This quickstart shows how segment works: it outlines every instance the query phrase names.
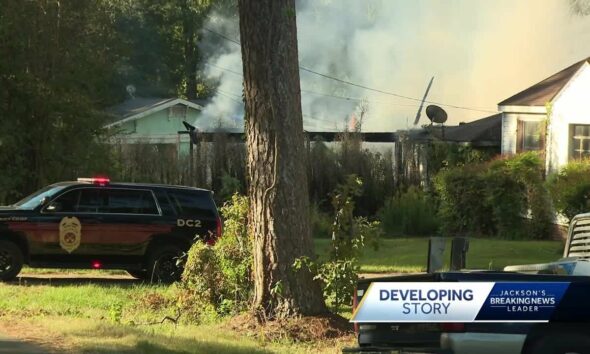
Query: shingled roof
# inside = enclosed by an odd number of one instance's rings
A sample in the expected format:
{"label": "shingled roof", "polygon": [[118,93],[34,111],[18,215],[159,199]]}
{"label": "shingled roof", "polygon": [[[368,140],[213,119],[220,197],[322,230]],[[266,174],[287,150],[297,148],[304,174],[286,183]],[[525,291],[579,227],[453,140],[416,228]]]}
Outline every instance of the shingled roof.
{"label": "shingled roof", "polygon": [[583,65],[590,62],[590,57],[589,57],[574,64],[536,84],[522,91],[503,101],[498,104],[500,106],[543,106],[547,103],[552,101],[561,90],[571,79]]}
{"label": "shingled roof", "polygon": [[467,123],[462,123],[457,126],[451,126],[445,129],[444,140],[447,141],[461,143],[468,143],[474,146],[499,146],[501,141],[502,119],[502,113],[493,115]]}
{"label": "shingled roof", "polygon": [[500,147],[501,143],[502,127],[502,114],[498,113],[490,116],[466,123],[461,123],[456,126],[430,126],[424,129],[416,129],[405,132],[411,141],[424,143],[434,140],[442,140],[448,142],[469,145],[475,147]]}

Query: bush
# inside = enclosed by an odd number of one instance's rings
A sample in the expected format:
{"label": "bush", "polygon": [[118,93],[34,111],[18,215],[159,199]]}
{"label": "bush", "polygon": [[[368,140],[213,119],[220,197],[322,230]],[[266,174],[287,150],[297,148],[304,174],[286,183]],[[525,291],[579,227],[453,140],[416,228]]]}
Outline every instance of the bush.
{"label": "bush", "polygon": [[312,236],[315,238],[330,238],[332,230],[332,220],[328,214],[321,211],[316,203],[311,205],[310,211],[311,215],[310,216],[312,232]]}
{"label": "bush", "polygon": [[354,197],[361,195],[363,185],[361,179],[354,175],[348,175],[345,183],[338,185],[332,194],[332,205],[334,209],[334,221],[331,226],[332,241],[328,260],[321,263],[316,263],[308,257],[297,258],[293,266],[296,271],[305,268],[311,271],[315,275],[314,279],[321,280],[324,297],[338,311],[342,304],[350,304],[351,294],[358,279],[359,265],[359,259],[362,255],[365,247],[370,244],[377,249],[381,229],[378,221],[371,222],[363,217],[354,217]]}
{"label": "bush", "polygon": [[224,228],[223,235],[213,247],[200,242],[195,243],[189,250],[180,288],[179,305],[191,319],[200,322],[223,315],[238,313],[246,309],[250,302],[253,292],[253,283],[251,277],[252,261],[252,241],[247,231],[247,224],[248,202],[246,197],[235,194],[221,209],[221,213],[224,219]]}
{"label": "bush", "polygon": [[564,215],[569,219],[578,214],[590,211],[590,161],[583,161],[579,162],[572,162],[568,164],[558,173],[549,177],[547,184],[556,211]]}
{"label": "bush", "polygon": [[387,235],[433,235],[437,230],[439,225],[434,200],[428,196],[419,188],[412,186],[405,193],[395,196],[388,200],[383,208],[379,211],[378,216],[384,231]]}
{"label": "bush", "polygon": [[462,166],[444,170],[435,177],[435,187],[440,199],[441,230],[445,233],[471,233],[514,238],[527,238],[540,239],[550,237],[552,216],[549,197],[543,182],[543,162],[536,153],[525,153],[506,159],[498,159],[482,164]]}
{"label": "bush", "polygon": [[462,167],[457,167],[441,171],[435,178],[435,187],[440,199],[439,215],[441,223],[441,231],[446,234],[458,233],[463,234],[468,232],[480,234],[491,233],[492,226],[490,221],[491,209],[488,204],[484,202],[486,200],[484,170],[481,165],[469,165]]}

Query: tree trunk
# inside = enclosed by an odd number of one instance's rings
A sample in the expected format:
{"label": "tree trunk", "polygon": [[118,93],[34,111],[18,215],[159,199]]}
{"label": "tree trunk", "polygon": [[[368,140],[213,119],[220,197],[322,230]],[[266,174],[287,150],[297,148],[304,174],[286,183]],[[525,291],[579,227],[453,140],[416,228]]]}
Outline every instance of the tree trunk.
{"label": "tree trunk", "polygon": [[300,93],[296,23],[294,0],[239,0],[239,8],[241,43],[243,61],[247,152],[248,191],[250,203],[250,230],[254,236],[254,267],[255,289],[254,308],[260,319],[284,318],[290,316],[319,314],[326,311],[320,286],[308,271],[292,269],[296,258],[312,255],[313,249],[309,219],[309,206]]}
{"label": "tree trunk", "polygon": [[185,13],[183,17],[184,51],[184,67],[186,78],[186,85],[185,94],[188,100],[192,100],[196,99],[197,93],[197,69],[198,57],[197,48],[196,17],[188,8],[188,4],[184,3],[183,10]]}

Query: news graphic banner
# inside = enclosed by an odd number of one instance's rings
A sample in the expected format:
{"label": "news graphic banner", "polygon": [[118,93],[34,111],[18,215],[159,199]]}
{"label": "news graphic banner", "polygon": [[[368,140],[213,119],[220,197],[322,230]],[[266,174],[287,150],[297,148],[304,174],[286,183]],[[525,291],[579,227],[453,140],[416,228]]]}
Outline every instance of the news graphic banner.
{"label": "news graphic banner", "polygon": [[559,305],[570,284],[566,282],[438,282],[434,283],[420,282],[376,282],[371,283],[353,315],[351,322],[466,322],[548,322]]}

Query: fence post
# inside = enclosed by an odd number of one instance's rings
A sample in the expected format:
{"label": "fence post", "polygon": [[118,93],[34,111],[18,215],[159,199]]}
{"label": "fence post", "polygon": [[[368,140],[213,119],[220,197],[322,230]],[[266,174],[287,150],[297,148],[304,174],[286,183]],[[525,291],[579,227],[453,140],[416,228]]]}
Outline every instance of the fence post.
{"label": "fence post", "polygon": [[430,237],[428,245],[427,270],[428,273],[433,273],[442,270],[444,263],[443,257],[445,248],[446,241],[444,237]]}
{"label": "fence post", "polygon": [[452,239],[451,252],[451,265],[450,270],[458,270],[466,268],[466,255],[469,248],[469,242],[467,238],[461,237],[456,237]]}

